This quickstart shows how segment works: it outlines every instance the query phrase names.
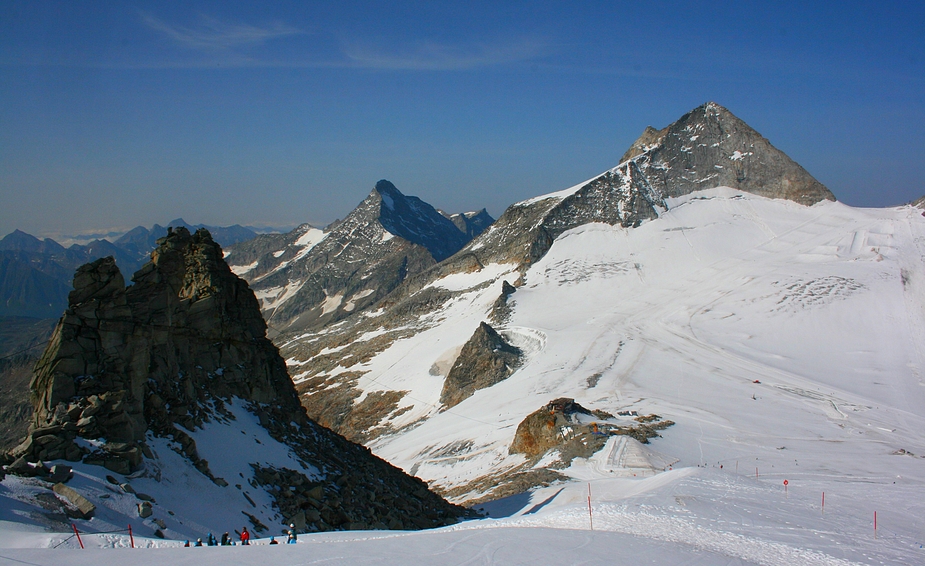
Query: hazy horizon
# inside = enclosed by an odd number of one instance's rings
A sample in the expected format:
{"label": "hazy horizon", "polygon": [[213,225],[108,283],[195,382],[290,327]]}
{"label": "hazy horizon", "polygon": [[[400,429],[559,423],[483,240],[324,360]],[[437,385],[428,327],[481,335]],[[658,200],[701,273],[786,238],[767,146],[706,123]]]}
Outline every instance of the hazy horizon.
{"label": "hazy horizon", "polygon": [[648,124],[660,129],[706,101],[719,102],[770,140],[849,205],[882,207],[906,203],[925,194],[925,39],[921,33],[925,10],[919,3],[842,3],[836,6],[745,3],[713,6],[687,2],[587,7],[564,2],[471,4],[410,2],[388,7],[366,2],[266,5],[209,1],[170,5],[7,1],[0,28],[0,237],[17,229],[36,235],[73,234],[113,227],[151,226],[177,217],[208,225],[324,225],[349,213],[381,179],[389,179],[402,191],[452,213],[486,208],[495,218],[514,202],[571,186],[611,168]]}

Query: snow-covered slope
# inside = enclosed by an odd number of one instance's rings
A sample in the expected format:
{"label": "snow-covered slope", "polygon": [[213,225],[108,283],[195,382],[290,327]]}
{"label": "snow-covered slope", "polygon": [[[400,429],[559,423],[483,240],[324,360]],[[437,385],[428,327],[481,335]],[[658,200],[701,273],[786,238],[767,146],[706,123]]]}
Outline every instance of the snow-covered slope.
{"label": "snow-covered slope", "polygon": [[[571,397],[590,409],[655,413],[676,423],[650,446],[675,467],[721,467],[733,482],[758,473],[766,490],[784,480],[813,487],[806,505],[824,490],[849,500],[859,526],[876,508],[901,510],[921,528],[922,509],[909,501],[909,493],[925,488],[925,358],[925,219],[916,208],[858,209],[827,200],[810,206],[718,188],[667,201],[668,210],[635,228],[590,223],[564,232],[524,274],[501,333],[526,353],[526,362],[506,380],[478,392],[450,410],[441,411],[439,398],[445,371],[481,320],[487,320],[504,280],[519,277],[515,264],[490,264],[469,273],[455,273],[432,282],[416,293],[451,290],[452,298],[425,316],[412,331],[383,324],[378,331],[367,331],[351,348],[396,334],[359,358],[333,351],[327,379],[349,371],[361,400],[391,393],[401,398],[387,419],[390,430],[370,443],[375,453],[432,483],[460,501],[480,499],[524,469],[526,457],[507,453],[516,428],[523,418],[555,397]],[[590,460],[578,459],[561,473],[583,481],[625,475],[619,464],[628,460],[610,446]],[[366,331],[388,312],[368,313]],[[291,358],[289,371],[296,376],[305,362]],[[704,509],[727,521],[729,508]],[[697,491],[698,471],[684,490]],[[535,466],[549,466],[552,457]]]}
{"label": "snow-covered slope", "polygon": [[[688,468],[645,479],[605,479],[547,488],[485,506],[491,517],[435,530],[399,533],[365,531],[301,535],[297,544],[270,547],[266,536],[253,541],[251,547],[181,548],[185,539],[159,540],[135,532],[133,551],[127,532],[98,534],[82,531],[83,551],[72,532],[46,532],[17,523],[6,522],[9,513],[0,513],[0,562],[14,564],[116,566],[131,561],[199,566],[323,563],[393,565],[497,565],[550,563],[568,565],[616,565],[659,564],[710,566],[719,564],[779,566],[810,565],[848,566],[854,564],[912,565],[923,562],[920,493],[915,486],[866,484],[867,498],[856,499],[846,484],[824,478],[792,479],[788,491],[783,491],[780,476],[759,479],[729,470]],[[878,508],[878,531],[873,530],[872,505],[888,498],[902,503]],[[820,488],[829,490],[823,511]],[[221,513],[220,507],[206,506],[203,512]]]}
{"label": "snow-covered slope", "polygon": [[[614,411],[629,408],[666,415],[680,424],[658,443],[687,464],[717,462],[743,450],[775,458],[793,453],[775,449],[792,437],[810,453],[819,441],[873,438],[895,445],[885,455],[907,442],[922,443],[917,427],[925,416],[925,389],[922,377],[923,310],[922,248],[925,220],[913,209],[856,209],[830,201],[807,207],[721,188],[674,201],[662,217],[631,230],[593,223],[565,233],[523,279],[506,333],[529,351],[529,361],[510,378],[445,413],[437,413],[440,378],[428,373],[444,352],[459,346],[498,294],[499,268],[467,275],[473,284],[481,276],[492,284],[462,296],[440,313],[444,323],[412,339],[401,341],[360,367],[370,369],[368,390],[389,388],[413,391],[414,408],[403,414],[395,426],[433,417],[410,432],[378,441],[375,449],[386,458],[448,486],[461,482],[463,461],[478,469],[479,459],[496,466],[510,440],[511,429],[525,415],[555,396],[571,396],[585,405]],[[433,446],[433,453],[458,440],[475,442],[448,466],[420,447]],[[709,442],[688,442],[690,429],[711,437]],[[850,442],[842,449],[854,451],[869,443]],[[463,286],[452,277],[434,284]]]}

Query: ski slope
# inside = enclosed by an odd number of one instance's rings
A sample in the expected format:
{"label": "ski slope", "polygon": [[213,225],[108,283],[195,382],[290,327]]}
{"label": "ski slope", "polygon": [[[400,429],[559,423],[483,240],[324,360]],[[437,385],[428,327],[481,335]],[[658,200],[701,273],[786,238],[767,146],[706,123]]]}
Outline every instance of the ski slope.
{"label": "ski slope", "polygon": [[[487,504],[484,509],[492,516],[437,530],[412,532],[364,531],[300,535],[297,545],[268,546],[268,538],[256,539],[250,547],[183,548],[182,540],[163,540],[135,536],[133,549],[127,534],[82,535],[83,550],[72,533],[50,533],[16,523],[0,522],[0,564],[117,566],[130,561],[207,566],[233,564],[366,564],[402,566],[412,564],[597,564],[762,565],[766,566],[880,564],[920,564],[925,556],[921,537],[919,488],[907,485],[890,490],[905,497],[906,504],[880,511],[879,531],[873,532],[872,519],[848,493],[851,486],[842,485],[829,494],[824,512],[817,496],[818,481],[795,481],[786,494],[776,479],[759,479],[725,469],[696,467],[676,470],[645,479],[605,479],[554,486]],[[869,486],[872,494],[883,494],[885,486]],[[587,506],[590,488],[591,512]]]}

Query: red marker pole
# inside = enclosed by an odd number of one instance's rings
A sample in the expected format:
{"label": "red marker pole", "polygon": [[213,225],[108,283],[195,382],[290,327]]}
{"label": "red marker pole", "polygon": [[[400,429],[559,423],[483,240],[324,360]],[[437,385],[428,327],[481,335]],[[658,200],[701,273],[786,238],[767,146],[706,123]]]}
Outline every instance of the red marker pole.
{"label": "red marker pole", "polygon": [[822,495],[822,514],[824,514],[825,504],[825,494],[823,490]]}
{"label": "red marker pole", "polygon": [[785,479],[783,482],[783,483],[785,490],[785,495],[789,494],[788,493],[788,489],[789,481]]}
{"label": "red marker pole", "polygon": [[591,501],[591,487],[589,482],[588,487],[588,504],[589,514],[590,530],[594,531],[593,530],[593,519]]}
{"label": "red marker pole", "polygon": [[128,530],[130,537],[131,548],[135,549],[134,545],[134,541],[133,537],[132,528],[130,524],[128,526]]}
{"label": "red marker pole", "polygon": [[81,539],[79,532],[75,524],[72,523],[72,526],[78,541],[81,549],[85,549]]}
{"label": "red marker pole", "polygon": [[874,529],[874,533],[876,539],[877,533],[877,513],[878,512],[874,511],[874,523],[873,521]]}
{"label": "red marker pole", "polygon": [[758,467],[756,467],[756,479],[759,478],[759,474]]}

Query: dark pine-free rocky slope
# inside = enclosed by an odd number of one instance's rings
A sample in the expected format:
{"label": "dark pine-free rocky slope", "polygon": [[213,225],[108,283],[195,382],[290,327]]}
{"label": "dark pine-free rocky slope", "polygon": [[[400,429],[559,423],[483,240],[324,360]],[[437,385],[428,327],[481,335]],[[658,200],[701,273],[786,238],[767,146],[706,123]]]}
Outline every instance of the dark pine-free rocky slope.
{"label": "dark pine-free rocky slope", "polygon": [[[77,270],[67,309],[36,367],[30,387],[35,411],[27,439],[11,453],[11,473],[42,473],[28,462],[72,461],[98,465],[100,473],[143,474],[155,456],[148,445],[155,439],[166,438],[194,469],[234,495],[236,478],[216,477],[192,434],[206,423],[225,423],[235,420],[229,406],[243,403],[275,441],[283,445],[303,463],[302,470],[273,467],[257,458],[241,474],[254,489],[265,489],[274,499],[274,516],[263,515],[263,521],[295,522],[303,531],[360,528],[420,529],[454,522],[462,512],[428,490],[426,485],[306,417],[277,348],[266,338],[266,327],[255,298],[247,283],[233,274],[222,258],[222,250],[204,229],[192,234],[182,227],[159,240],[150,262],[137,272],[128,288],[112,258],[102,258]],[[260,527],[260,515],[242,499],[242,511]],[[229,428],[231,436],[222,442],[236,447],[241,433]]]}

